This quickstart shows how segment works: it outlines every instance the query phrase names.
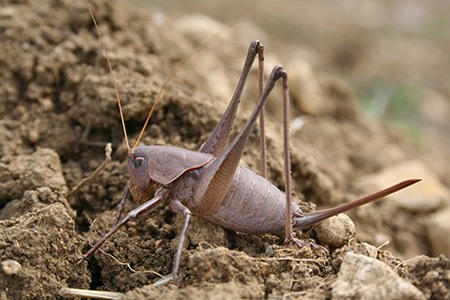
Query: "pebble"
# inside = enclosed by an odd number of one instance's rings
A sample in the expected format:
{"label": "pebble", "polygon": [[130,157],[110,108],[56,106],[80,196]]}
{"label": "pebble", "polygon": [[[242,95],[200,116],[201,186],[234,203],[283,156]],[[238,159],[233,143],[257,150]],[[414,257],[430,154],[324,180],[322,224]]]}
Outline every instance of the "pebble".
{"label": "pebble", "polygon": [[329,218],[323,221],[314,227],[316,234],[320,244],[324,245],[328,245],[333,248],[339,248],[348,242],[351,238],[355,236],[355,226],[352,220],[345,214],[339,214],[339,215]]}
{"label": "pebble", "polygon": [[21,269],[22,267],[20,263],[15,260],[11,259],[7,260],[5,260],[1,262],[1,266],[3,273],[9,276],[17,274]]}
{"label": "pebble", "polygon": [[450,239],[442,237],[450,237],[450,206],[431,215],[426,225],[427,231],[427,236],[431,246],[433,256],[438,256],[443,254],[450,257]]}
{"label": "pebble", "polygon": [[290,88],[290,92],[293,96],[292,98],[301,109],[304,112],[309,115],[319,115],[323,113],[325,105],[320,85],[309,63],[303,60],[294,60],[288,64],[288,68]]}
{"label": "pebble", "polygon": [[223,40],[231,40],[231,33],[228,31],[223,29],[227,27],[222,23],[206,15],[198,14],[194,14],[192,15],[188,15],[177,19],[175,25],[177,29],[186,34],[190,34],[191,36],[196,37],[200,41],[204,41],[206,35],[210,38],[219,38]]}
{"label": "pebble", "polygon": [[426,299],[423,293],[412,284],[398,276],[389,266],[379,260],[350,252],[345,255],[338,274],[338,279],[332,285],[332,299],[400,299]]}

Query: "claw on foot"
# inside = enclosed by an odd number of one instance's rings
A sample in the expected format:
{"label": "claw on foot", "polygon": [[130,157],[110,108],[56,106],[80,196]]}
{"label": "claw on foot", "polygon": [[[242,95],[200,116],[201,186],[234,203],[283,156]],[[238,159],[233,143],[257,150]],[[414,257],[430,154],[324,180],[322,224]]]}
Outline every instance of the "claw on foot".
{"label": "claw on foot", "polygon": [[82,263],[86,258],[84,255],[80,255],[76,257],[77,261],[76,265],[77,264],[78,265]]}
{"label": "claw on foot", "polygon": [[326,254],[330,254],[329,253],[328,249],[322,246],[312,242],[308,242],[300,241],[302,240],[295,238],[291,238],[293,239],[286,239],[285,242],[286,245],[291,245],[295,244],[297,246],[301,248],[304,247],[309,247],[315,250],[321,250],[325,252]]}

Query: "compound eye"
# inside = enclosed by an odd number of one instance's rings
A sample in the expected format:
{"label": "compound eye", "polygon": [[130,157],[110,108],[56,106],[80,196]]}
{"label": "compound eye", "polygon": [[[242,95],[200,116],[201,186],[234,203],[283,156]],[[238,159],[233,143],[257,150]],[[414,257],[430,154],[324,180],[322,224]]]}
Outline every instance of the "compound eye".
{"label": "compound eye", "polygon": [[143,157],[137,157],[134,162],[135,168],[138,168],[142,166],[145,160]]}

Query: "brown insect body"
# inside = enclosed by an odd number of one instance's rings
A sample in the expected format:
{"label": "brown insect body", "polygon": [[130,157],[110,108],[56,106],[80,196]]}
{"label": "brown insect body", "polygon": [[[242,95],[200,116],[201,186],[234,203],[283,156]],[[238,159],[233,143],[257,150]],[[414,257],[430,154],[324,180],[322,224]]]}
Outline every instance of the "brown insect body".
{"label": "brown insect body", "polygon": [[[155,191],[160,187],[170,188],[170,197],[180,200],[182,204],[189,208],[191,212],[223,227],[236,231],[255,234],[269,233],[278,234],[284,234],[286,202],[285,193],[281,191],[269,181],[249,169],[238,166],[228,189],[220,204],[214,211],[205,213],[195,205],[195,191],[198,186],[198,180],[215,158],[209,154],[179,148],[162,146],[143,146],[135,148],[134,157],[128,160],[128,168],[130,176],[129,186],[135,202],[140,203],[153,197]],[[297,203],[292,203],[294,216],[301,217],[301,211]]]}

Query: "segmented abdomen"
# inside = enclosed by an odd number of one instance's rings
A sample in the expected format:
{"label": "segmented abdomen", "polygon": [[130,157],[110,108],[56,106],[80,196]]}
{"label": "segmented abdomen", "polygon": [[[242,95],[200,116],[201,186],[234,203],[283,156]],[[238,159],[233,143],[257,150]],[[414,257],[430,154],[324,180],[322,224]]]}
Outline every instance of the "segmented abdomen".
{"label": "segmented abdomen", "polygon": [[[284,233],[285,219],[285,207],[286,203],[285,194],[276,187],[270,182],[252,171],[242,167],[238,167],[232,182],[226,195],[221,204],[215,212],[208,216],[203,217],[226,228],[237,231],[255,234],[269,233],[280,234]],[[292,207],[294,212],[300,209],[294,202]]]}

